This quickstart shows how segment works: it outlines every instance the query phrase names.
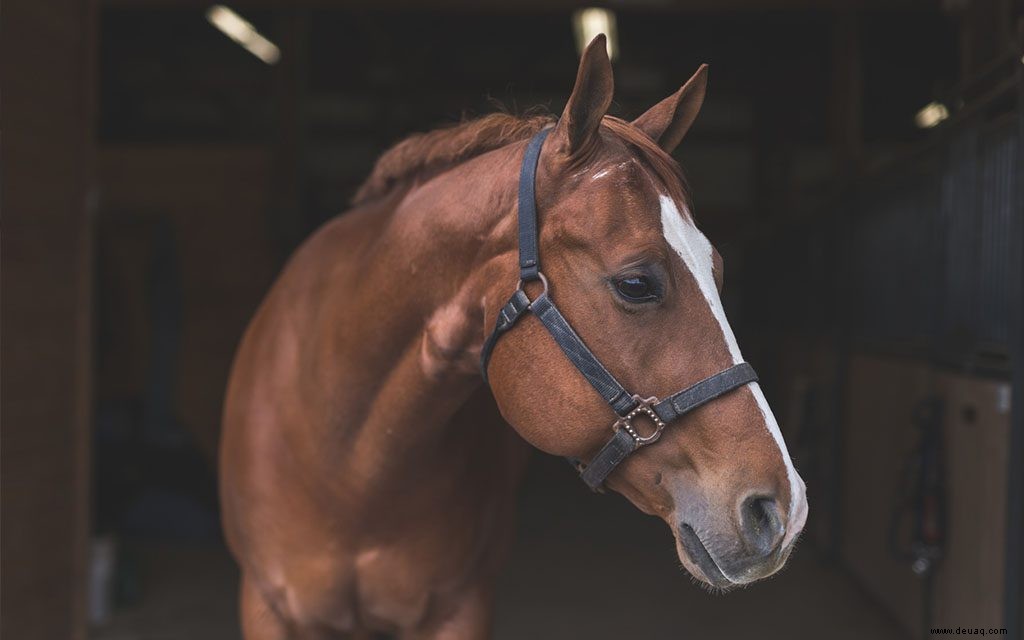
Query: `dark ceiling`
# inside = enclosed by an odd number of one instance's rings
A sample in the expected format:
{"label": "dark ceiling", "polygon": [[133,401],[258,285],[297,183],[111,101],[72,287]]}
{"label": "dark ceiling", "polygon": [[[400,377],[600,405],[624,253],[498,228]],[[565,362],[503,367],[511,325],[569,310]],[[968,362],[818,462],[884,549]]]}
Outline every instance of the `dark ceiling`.
{"label": "dark ceiling", "polygon": [[[238,10],[283,51],[278,65],[266,65],[208,24],[204,8],[108,7],[101,12],[99,137],[102,144],[264,145],[275,150],[281,166],[293,174],[306,231],[342,210],[380,152],[406,135],[502,108],[518,112],[534,107],[559,111],[571,88],[577,63],[570,11],[359,11],[328,8]],[[679,158],[700,188],[700,205],[726,211],[720,220],[753,213],[763,192],[758,181],[778,181],[782,171],[799,183],[827,177],[835,67],[837,14],[813,9],[695,13],[638,9],[617,11],[620,56],[616,61],[616,98],[612,114],[631,118],[675,90],[705,61],[711,65],[709,99]],[[914,113],[957,79],[956,29],[953,20],[928,5],[923,9],[858,11],[863,93],[863,134],[865,143],[876,147],[910,142],[922,135],[913,125]],[[792,169],[772,169],[780,154]]]}
{"label": "dark ceiling", "polygon": [[[388,139],[494,109],[497,102],[515,111],[538,104],[558,110],[571,85],[576,63],[569,12],[495,14],[463,12],[358,12],[320,8],[300,13],[262,8],[243,14],[283,50],[282,68],[298,56],[304,76],[289,81],[300,93],[304,123],[315,137]],[[107,9],[101,18],[101,139],[113,141],[259,142],[274,132],[281,69],[265,65],[207,24],[202,9]],[[711,98],[752,105],[775,100],[785,108],[774,109],[787,136],[808,143],[824,141],[831,66],[833,15],[823,11],[801,11],[713,14],[619,11],[618,20],[621,56],[617,62],[617,112],[628,117],[677,87],[703,62],[711,63]],[[860,36],[863,57],[864,127],[866,142],[914,137],[913,113],[956,79],[955,31],[949,20],[937,11],[862,12]]]}

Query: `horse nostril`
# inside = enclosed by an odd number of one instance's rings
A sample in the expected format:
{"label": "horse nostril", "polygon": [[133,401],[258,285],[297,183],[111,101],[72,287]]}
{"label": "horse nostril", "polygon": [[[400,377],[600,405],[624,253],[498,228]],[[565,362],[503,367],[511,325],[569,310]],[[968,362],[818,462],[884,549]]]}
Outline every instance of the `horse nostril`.
{"label": "horse nostril", "polygon": [[784,535],[784,527],[778,504],[774,498],[765,496],[749,496],[743,501],[740,511],[741,518],[740,529],[742,537],[748,548],[759,555],[766,556],[773,552]]}

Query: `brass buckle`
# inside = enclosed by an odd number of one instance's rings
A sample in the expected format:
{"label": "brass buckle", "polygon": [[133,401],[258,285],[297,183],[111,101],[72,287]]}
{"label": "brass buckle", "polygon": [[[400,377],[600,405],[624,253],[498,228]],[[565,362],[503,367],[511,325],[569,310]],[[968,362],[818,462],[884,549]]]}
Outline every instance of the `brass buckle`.
{"label": "brass buckle", "polygon": [[[613,429],[617,430],[621,428],[625,429],[634,440],[637,448],[656,442],[660,437],[665,427],[665,423],[660,419],[652,407],[660,401],[655,397],[642,398],[634,394],[633,399],[637,402],[637,406],[627,415],[619,418],[613,425]],[[654,424],[655,430],[647,435],[642,435],[633,424],[633,420],[641,413],[645,414]]]}

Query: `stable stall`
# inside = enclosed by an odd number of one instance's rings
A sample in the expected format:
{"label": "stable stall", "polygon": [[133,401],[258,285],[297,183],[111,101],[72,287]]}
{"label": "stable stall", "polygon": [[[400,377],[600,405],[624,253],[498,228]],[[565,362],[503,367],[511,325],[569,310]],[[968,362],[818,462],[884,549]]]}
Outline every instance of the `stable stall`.
{"label": "stable stall", "polygon": [[[722,302],[806,484],[810,515],[788,567],[771,579],[725,595],[707,593],[681,570],[670,530],[617,495],[590,492],[563,460],[535,452],[523,482],[511,557],[497,584],[494,638],[636,637],[913,638],[944,629],[1021,639],[1024,514],[1024,321],[1024,13],[1011,2],[934,2],[702,1],[585,7],[570,3],[362,3],[256,0],[209,6],[196,0],[100,0],[53,4],[24,1],[5,4],[3,234],[2,634],[14,638],[238,637],[238,567],[225,545],[217,483],[225,386],[243,331],[297,246],[346,208],[382,153],[405,137],[497,111],[561,113],[583,48],[596,32],[607,33],[617,89],[609,114],[630,120],[674,91],[703,63],[710,63],[709,97],[675,157],[685,170],[698,225],[725,260]],[[480,416],[495,409],[485,393]]]}

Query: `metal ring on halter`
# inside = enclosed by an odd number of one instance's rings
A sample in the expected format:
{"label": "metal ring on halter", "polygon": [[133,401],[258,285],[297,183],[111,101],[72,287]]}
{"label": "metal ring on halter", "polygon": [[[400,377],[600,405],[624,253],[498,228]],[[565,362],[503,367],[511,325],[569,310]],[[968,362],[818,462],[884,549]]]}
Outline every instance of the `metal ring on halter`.
{"label": "metal ring on halter", "polygon": [[[539,279],[543,285],[543,292],[539,295],[546,295],[549,290],[549,284],[547,279],[543,273],[538,271],[537,275]],[[525,285],[524,281],[520,278],[517,285],[517,290],[521,290],[525,293],[524,285]],[[531,304],[533,301],[531,299]]]}

